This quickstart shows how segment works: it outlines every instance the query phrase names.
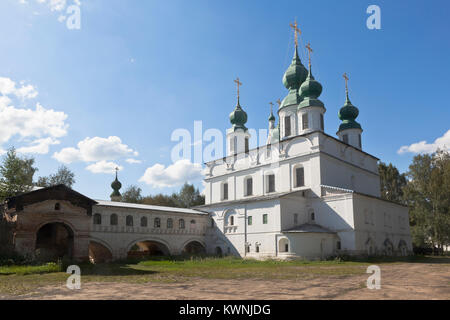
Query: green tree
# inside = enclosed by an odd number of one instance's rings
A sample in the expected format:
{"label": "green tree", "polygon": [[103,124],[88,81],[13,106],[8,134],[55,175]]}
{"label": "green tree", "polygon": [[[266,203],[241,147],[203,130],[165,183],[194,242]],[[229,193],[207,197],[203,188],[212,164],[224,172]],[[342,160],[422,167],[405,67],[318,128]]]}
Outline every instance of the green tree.
{"label": "green tree", "polygon": [[122,193],[122,200],[123,202],[132,203],[142,203],[143,198],[141,194],[142,190],[138,187],[134,185],[132,185],[128,187],[125,192]]}
{"label": "green tree", "polygon": [[58,169],[57,173],[49,175],[50,176],[44,177],[39,177],[38,182],[37,180],[36,186],[43,187],[48,187],[61,184],[65,185],[70,188],[72,188],[72,187],[75,182],[75,178],[74,180],[75,175],[70,169],[63,165],[58,168]]}
{"label": "green tree", "polygon": [[404,197],[410,209],[410,222],[412,231],[413,241],[416,246],[423,246],[429,244],[435,247],[440,248],[450,243],[450,154],[443,150],[437,150],[437,152],[430,155],[427,154],[415,156],[407,174],[409,180],[404,190]]}
{"label": "green tree", "polygon": [[178,207],[178,203],[175,200],[173,195],[170,196],[161,194],[156,194],[158,195],[144,197],[141,202],[143,204],[160,206],[177,207]]}
{"label": "green tree", "polygon": [[194,187],[195,186],[190,184],[186,183],[185,183],[178,194],[174,195],[175,196],[175,200],[179,207],[188,208],[190,208],[194,206],[201,205],[205,203],[205,199],[203,195],[200,194],[199,190]]}
{"label": "green tree", "polygon": [[2,201],[6,198],[14,196],[31,190],[33,185],[33,178],[34,174],[38,169],[34,165],[35,160],[32,158],[19,157],[14,147],[9,149],[4,157],[0,166],[0,197]]}
{"label": "green tree", "polygon": [[406,174],[400,174],[397,168],[391,164],[387,165],[383,162],[379,162],[378,168],[380,176],[380,180],[381,196],[384,199],[401,203],[403,202],[403,188],[407,185],[406,178]]}

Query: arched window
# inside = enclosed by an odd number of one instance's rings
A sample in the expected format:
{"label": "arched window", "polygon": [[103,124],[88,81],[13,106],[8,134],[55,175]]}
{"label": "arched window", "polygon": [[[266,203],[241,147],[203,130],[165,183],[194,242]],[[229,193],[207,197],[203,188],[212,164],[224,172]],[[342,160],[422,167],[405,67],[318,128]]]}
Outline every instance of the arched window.
{"label": "arched window", "polygon": [[193,219],[189,222],[193,225],[197,224],[195,223],[197,222]]}
{"label": "arched window", "polygon": [[285,116],[284,121],[285,137],[289,137],[291,134],[291,117],[289,116]]}
{"label": "arched window", "polygon": [[180,219],[179,222],[179,229],[185,229],[185,223],[184,219]]}
{"label": "arched window", "polygon": [[173,227],[173,220],[170,218],[168,218],[167,221],[167,229],[172,229]]}
{"label": "arched window", "polygon": [[307,130],[309,127],[308,114],[306,113],[302,115],[302,126],[303,130]]}
{"label": "arched window", "polygon": [[161,219],[158,217],[154,219],[154,228],[160,228],[161,226]]}
{"label": "arched window", "polygon": [[114,226],[118,225],[118,218],[117,214],[112,214],[110,217],[110,225]]}
{"label": "arched window", "polygon": [[54,207],[55,210],[58,211],[61,209],[60,203],[56,203]]}
{"label": "arched window", "polygon": [[234,226],[234,217],[235,216],[231,215],[229,220],[229,224],[232,226]]}
{"label": "arched window", "polygon": [[310,214],[310,218],[311,222],[315,221],[315,214],[313,210]]}
{"label": "arched window", "polygon": [[96,213],[93,218],[94,225],[101,225],[102,221],[101,223],[102,218],[100,214]]}
{"label": "arched window", "polygon": [[246,177],[244,181],[245,196],[249,196],[253,195],[253,181],[252,177]]}
{"label": "arched window", "polygon": [[133,225],[133,217],[130,215],[129,214],[126,218],[126,226],[132,227]]}
{"label": "arched window", "polygon": [[148,223],[148,221],[146,217],[142,217],[141,220],[141,227],[147,227]]}

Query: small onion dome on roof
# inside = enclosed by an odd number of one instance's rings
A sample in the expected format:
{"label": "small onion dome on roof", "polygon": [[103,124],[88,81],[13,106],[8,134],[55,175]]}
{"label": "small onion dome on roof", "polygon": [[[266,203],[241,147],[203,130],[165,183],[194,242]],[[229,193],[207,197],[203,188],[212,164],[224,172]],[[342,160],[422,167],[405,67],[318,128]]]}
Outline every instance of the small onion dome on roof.
{"label": "small onion dome on roof", "polygon": [[271,111],[270,115],[268,121],[269,119],[269,123],[271,121],[275,122],[276,119],[272,111]]}
{"label": "small onion dome on roof", "polygon": [[354,120],[359,116],[359,112],[358,108],[353,105],[352,105],[347,92],[346,97],[346,101],[344,105],[340,110],[338,114],[339,119],[343,121],[339,128],[339,132],[347,129],[362,129],[360,124]]}
{"label": "small onion dome on roof", "polygon": [[315,106],[320,107],[324,107],[324,105],[318,98],[322,92],[322,86],[319,82],[315,80],[312,74],[311,67],[310,68],[307,79],[303,83],[300,88],[300,94],[302,101],[298,108],[302,108]]}
{"label": "small onion dome on roof", "polygon": [[247,121],[247,113],[241,108],[238,98],[238,102],[233,112],[231,112],[229,117],[234,130],[241,129],[242,129],[247,132],[247,128],[245,126],[245,125]]}
{"label": "small onion dome on roof", "polygon": [[113,194],[112,192],[111,197],[120,197],[121,195],[119,191],[121,189],[122,185],[120,181],[118,180],[117,171],[116,172],[116,176],[115,180],[111,183],[111,187],[113,190]]}
{"label": "small onion dome on roof", "polygon": [[289,93],[284,99],[280,106],[280,109],[284,107],[289,105],[298,104],[301,100],[298,94],[298,90],[302,84],[306,79],[308,72],[304,65],[302,63],[300,59],[298,53],[298,49],[296,45],[293,59],[290,66],[288,68],[283,77],[283,83],[285,87],[289,90]]}
{"label": "small onion dome on roof", "polygon": [[271,129],[270,128],[269,135],[269,144],[275,144],[279,142],[280,140],[280,130],[279,123],[275,128]]}

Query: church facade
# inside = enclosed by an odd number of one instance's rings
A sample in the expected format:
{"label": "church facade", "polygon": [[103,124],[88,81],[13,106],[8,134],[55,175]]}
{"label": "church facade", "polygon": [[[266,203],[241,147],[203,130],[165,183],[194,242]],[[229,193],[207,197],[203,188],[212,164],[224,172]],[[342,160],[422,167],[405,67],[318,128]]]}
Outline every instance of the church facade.
{"label": "church facade", "polygon": [[296,44],[293,60],[282,80],[289,93],[279,104],[277,125],[272,111],[269,117],[269,134],[266,145],[250,150],[249,145],[250,134],[246,127],[247,115],[240,104],[238,91],[237,105],[230,115],[231,128],[227,132],[227,154],[225,158],[206,163],[206,204],[200,208],[210,213],[220,231],[213,241],[227,243],[232,253],[240,256],[260,258],[264,257],[321,259],[338,254],[366,255],[406,255],[412,251],[408,207],[380,199],[380,180],[377,163],[379,159],[362,150],[362,127],[356,120],[360,111],[350,102],[346,75],[346,100],[338,115],[342,122],[335,137],[324,132],[324,117],[326,109],[319,97],[322,92],[322,87],[312,74],[310,58],[308,71],[303,65],[299,57]]}
{"label": "church facade", "polygon": [[231,128],[227,130],[227,156],[205,164],[205,205],[190,209],[185,209],[122,203],[120,191],[121,185],[116,175],[110,201],[93,200],[64,186],[58,186],[36,190],[7,200],[0,226],[0,249],[8,247],[22,255],[49,255],[68,256],[77,260],[108,261],[146,255],[213,254],[262,259],[266,258],[289,259],[321,259],[342,254],[357,255],[406,255],[412,252],[408,207],[381,199],[377,158],[363,150],[362,127],[356,120],[360,110],[350,102],[346,74],[346,100],[338,115],[342,122],[335,137],[324,132],[326,105],[319,99],[323,87],[313,76],[310,57],[308,70],[301,62],[296,44],[293,60],[283,77],[283,83],[288,91],[287,96],[278,104],[278,125],[272,111],[268,117],[269,132],[266,145],[253,149],[249,148],[250,134],[245,125],[248,117],[240,103],[239,90],[240,82],[237,78],[238,92],[237,104],[230,116]]}

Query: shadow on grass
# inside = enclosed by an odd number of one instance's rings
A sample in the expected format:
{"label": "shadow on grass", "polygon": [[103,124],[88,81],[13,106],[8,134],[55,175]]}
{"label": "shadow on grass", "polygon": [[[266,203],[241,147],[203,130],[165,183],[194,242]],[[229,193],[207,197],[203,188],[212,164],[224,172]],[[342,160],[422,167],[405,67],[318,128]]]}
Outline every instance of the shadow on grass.
{"label": "shadow on grass", "polygon": [[114,262],[115,263],[91,264],[84,264],[80,265],[81,270],[83,275],[104,276],[122,276],[143,275],[149,275],[158,273],[157,271],[136,269],[128,264],[124,263],[120,263]]}

